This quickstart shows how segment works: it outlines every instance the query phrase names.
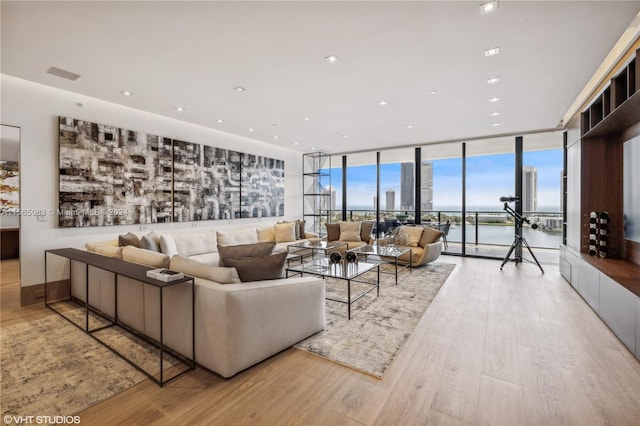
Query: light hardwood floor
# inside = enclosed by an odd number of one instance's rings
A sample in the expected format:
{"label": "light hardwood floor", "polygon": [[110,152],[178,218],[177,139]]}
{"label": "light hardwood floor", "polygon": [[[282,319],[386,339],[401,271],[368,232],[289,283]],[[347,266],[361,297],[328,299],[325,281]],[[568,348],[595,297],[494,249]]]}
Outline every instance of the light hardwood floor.
{"label": "light hardwood floor", "polygon": [[[546,272],[543,276],[536,266],[507,264],[501,272],[498,261],[443,256],[440,260],[458,265],[381,381],[301,351],[289,349],[226,381],[201,368],[161,388],[147,380],[79,414],[83,425],[123,424],[218,425],[411,425],[415,424],[502,425],[640,425],[640,364],[587,305],[560,276],[556,266],[544,264]],[[18,283],[14,263],[2,261],[2,326],[52,313],[42,307],[18,308],[19,298],[15,296]]]}

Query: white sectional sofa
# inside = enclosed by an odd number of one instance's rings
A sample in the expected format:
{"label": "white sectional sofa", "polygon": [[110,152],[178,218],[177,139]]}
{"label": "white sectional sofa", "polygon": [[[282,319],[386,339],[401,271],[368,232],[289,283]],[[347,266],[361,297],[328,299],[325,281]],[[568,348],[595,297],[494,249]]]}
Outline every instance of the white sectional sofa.
{"label": "white sectional sofa", "polygon": [[[197,363],[227,378],[287,348],[324,328],[325,322],[325,288],[322,279],[315,277],[303,277],[247,282],[231,279],[230,268],[218,268],[218,242],[227,245],[249,244],[276,240],[277,234],[273,231],[274,225],[259,227],[251,227],[230,231],[203,231],[192,233],[168,233],[160,235],[160,241],[167,253],[160,253],[130,246],[118,248],[118,240],[86,244],[87,249],[105,255],[154,267],[178,269],[195,278],[195,358]],[[159,292],[157,288],[120,277],[118,283],[118,316],[120,321],[155,339],[159,339]],[[179,285],[165,289],[164,336],[165,344],[183,355],[191,355],[191,330],[190,317],[182,313],[191,311],[189,286]],[[113,277],[108,273],[90,267],[90,304],[113,316]],[[72,295],[84,301],[84,266],[72,264]],[[276,241],[276,246],[282,250],[295,241]],[[313,233],[304,237],[316,237]]]}

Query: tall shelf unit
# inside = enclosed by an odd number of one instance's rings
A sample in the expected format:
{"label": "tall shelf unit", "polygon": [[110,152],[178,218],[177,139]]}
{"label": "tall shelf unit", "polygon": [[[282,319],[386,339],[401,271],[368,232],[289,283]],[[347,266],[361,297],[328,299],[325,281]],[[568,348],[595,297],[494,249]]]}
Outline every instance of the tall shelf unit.
{"label": "tall shelf unit", "polygon": [[331,156],[322,152],[303,153],[303,217],[306,222],[305,225],[306,230],[322,236],[326,235],[326,230],[325,223],[329,222],[331,211],[331,177],[330,173],[331,165]]}

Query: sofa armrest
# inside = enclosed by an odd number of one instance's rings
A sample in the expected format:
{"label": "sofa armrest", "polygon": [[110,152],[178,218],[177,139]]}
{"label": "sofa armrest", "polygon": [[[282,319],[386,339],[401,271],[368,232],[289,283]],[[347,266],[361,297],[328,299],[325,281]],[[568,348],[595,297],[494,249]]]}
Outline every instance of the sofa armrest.
{"label": "sofa armrest", "polygon": [[317,277],[301,277],[295,278],[222,285],[203,279],[196,279],[196,362],[224,377],[229,377],[287,348],[324,328],[325,322],[325,285],[322,279]]}

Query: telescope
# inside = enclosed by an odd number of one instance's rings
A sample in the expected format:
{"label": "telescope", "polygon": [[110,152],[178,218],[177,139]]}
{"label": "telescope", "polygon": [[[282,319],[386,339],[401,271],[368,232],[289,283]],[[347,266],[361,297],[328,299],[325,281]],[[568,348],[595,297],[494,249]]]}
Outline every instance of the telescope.
{"label": "telescope", "polygon": [[544,271],[527,242],[522,236],[521,231],[524,223],[530,224],[532,229],[538,229],[538,224],[531,224],[527,218],[509,206],[508,203],[511,202],[520,201],[520,197],[510,196],[500,197],[500,201],[505,203],[504,204],[503,210],[513,217],[516,228],[517,229],[514,241],[508,251],[501,264],[500,269],[502,270],[507,261],[511,260],[510,257],[515,250],[515,259],[513,259],[517,265],[523,262],[522,251],[523,246],[527,248],[533,259],[542,272],[543,274]]}
{"label": "telescope", "polygon": [[516,202],[520,200],[520,198],[519,197],[511,196],[503,196],[499,198],[501,202]]}

